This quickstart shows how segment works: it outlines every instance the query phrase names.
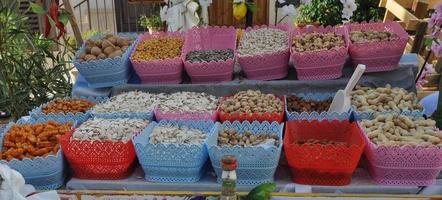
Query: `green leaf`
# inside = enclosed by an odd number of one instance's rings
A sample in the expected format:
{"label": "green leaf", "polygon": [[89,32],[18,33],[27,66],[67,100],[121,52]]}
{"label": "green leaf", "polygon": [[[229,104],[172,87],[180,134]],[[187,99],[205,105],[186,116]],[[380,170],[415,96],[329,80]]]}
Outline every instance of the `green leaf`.
{"label": "green leaf", "polygon": [[56,23],[55,22],[52,18],[51,16],[47,15],[48,16],[51,27],[54,27]]}
{"label": "green leaf", "polygon": [[266,200],[270,199],[270,194],[275,190],[276,186],[276,184],[274,183],[265,183],[256,187],[252,190],[250,191],[246,197],[246,199],[251,200]]}
{"label": "green leaf", "polygon": [[42,6],[38,4],[31,2],[30,1],[30,6],[32,11],[35,13],[39,15],[42,15],[46,13],[46,12]]}
{"label": "green leaf", "polygon": [[256,4],[252,3],[246,3],[247,9],[253,13],[258,11],[258,6],[257,8]]}
{"label": "green leaf", "polygon": [[61,13],[59,17],[59,21],[65,25],[69,22],[70,17],[69,13],[65,12],[61,12]]}
{"label": "green leaf", "polygon": [[433,39],[429,37],[425,37],[424,40],[423,44],[424,42],[424,46],[429,47],[432,45],[433,41]]}

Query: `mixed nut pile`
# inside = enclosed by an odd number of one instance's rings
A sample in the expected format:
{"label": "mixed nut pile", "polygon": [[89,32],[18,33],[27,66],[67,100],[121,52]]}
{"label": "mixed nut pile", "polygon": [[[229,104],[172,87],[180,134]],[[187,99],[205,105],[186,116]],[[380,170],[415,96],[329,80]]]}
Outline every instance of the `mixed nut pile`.
{"label": "mixed nut pile", "polygon": [[143,41],[139,43],[135,51],[132,56],[132,59],[138,61],[162,60],[166,59],[170,59],[180,57],[183,44],[183,39],[179,37],[161,37],[159,38],[154,38]]}
{"label": "mixed nut pile", "polygon": [[96,113],[105,113],[128,112],[133,112],[138,113],[151,112],[156,104],[160,95],[165,95],[163,94],[157,94],[147,93],[139,91],[131,91],[129,92],[120,94],[111,98],[106,102],[98,104],[94,107]]}
{"label": "mixed nut pile", "polygon": [[291,96],[287,96],[287,108],[289,112],[306,112],[310,113],[315,111],[319,113],[324,111],[328,111],[328,107],[329,108],[333,98],[329,98],[323,101],[309,100],[293,95],[289,95]]}
{"label": "mixed nut pile", "polygon": [[243,33],[239,47],[238,51],[241,56],[249,56],[276,52],[283,51],[288,49],[288,32],[279,29],[269,28],[264,28],[262,29],[258,29]]}
{"label": "mixed nut pile", "polygon": [[149,140],[151,144],[200,144],[204,143],[208,135],[200,130],[186,127],[187,126],[167,125],[163,125],[161,126],[155,126],[150,136],[150,140]]}
{"label": "mixed nut pile", "polygon": [[333,33],[323,33],[311,32],[313,33],[309,33],[301,35],[296,36],[293,38],[293,42],[292,47],[295,52],[299,52],[300,53],[308,51],[318,51],[327,50],[338,49],[345,46],[345,42],[343,36],[339,34]]}
{"label": "mixed nut pile", "polygon": [[216,61],[225,61],[229,59],[233,59],[234,58],[234,54],[232,49],[227,49],[223,50],[200,50],[190,51],[186,56],[186,61],[193,63],[207,62]]}
{"label": "mixed nut pile", "polygon": [[74,99],[57,99],[50,103],[46,106],[42,108],[42,112],[46,114],[53,113],[65,113],[63,114],[72,113],[84,113],[90,109],[91,107],[95,106],[95,103],[85,99],[78,99],[72,98]]}
{"label": "mixed nut pile", "polygon": [[353,43],[361,43],[377,41],[389,41],[398,40],[399,38],[399,36],[394,33],[386,31],[377,31],[367,30],[363,30],[361,31],[351,31],[350,34],[350,38]]}
{"label": "mixed nut pile", "polygon": [[72,140],[101,141],[108,141],[117,142],[119,141],[126,142],[131,139],[133,135],[138,133],[142,131],[147,125],[149,121],[138,119],[130,119],[126,118],[116,119],[109,119],[93,118],[95,119],[90,119],[85,122],[73,132]]}
{"label": "mixed nut pile", "polygon": [[381,87],[375,88],[356,86],[355,89],[351,93],[352,105],[356,107],[357,111],[370,112],[375,112],[392,111],[401,112],[405,110],[421,110],[422,106],[418,102],[415,93],[406,91],[405,89],[396,87],[392,88],[388,83],[385,87]]}
{"label": "mixed nut pile", "polygon": [[100,39],[92,40],[94,39],[88,39],[85,43],[85,52],[81,52],[77,57],[77,62],[89,61],[93,60],[110,58],[121,57],[126,50],[128,49],[132,42],[132,40],[128,38],[121,37],[117,35],[108,34],[104,38]]}
{"label": "mixed nut pile", "polygon": [[15,158],[20,160],[26,158],[32,159],[37,156],[44,157],[48,155],[55,155],[58,151],[59,147],[58,142],[58,138],[62,135],[70,131],[72,124],[69,122],[65,124],[57,123],[53,121],[48,121],[47,123],[29,124],[20,125],[16,124],[11,127],[6,134],[3,141],[3,146],[2,151],[0,154],[0,160],[4,159],[9,161]]}
{"label": "mixed nut pile", "polygon": [[158,109],[163,112],[175,112],[173,113],[180,112],[211,112],[215,111],[218,104],[218,98],[214,96],[205,93],[189,92],[177,92],[167,95],[162,95],[158,99]]}
{"label": "mixed nut pile", "polygon": [[218,140],[218,146],[222,147],[227,146],[235,146],[237,145],[241,147],[253,146],[264,145],[264,144],[278,146],[279,144],[279,140],[278,136],[274,133],[269,134],[265,133],[261,133],[255,134],[249,131],[245,131],[243,134],[239,133],[236,129],[229,129],[227,130],[221,130],[219,131]]}
{"label": "mixed nut pile", "polygon": [[227,97],[222,103],[220,107],[222,112],[230,114],[239,113],[279,113],[283,112],[283,106],[284,108],[283,102],[280,98],[272,94],[264,94],[258,90],[249,90],[245,91],[241,91],[230,97]]}
{"label": "mixed nut pile", "polygon": [[406,145],[416,146],[419,145],[425,146],[436,145],[442,148],[441,137],[442,139],[442,134],[437,130],[435,121],[430,119],[424,119],[423,117],[415,119],[407,116],[395,114],[389,114],[385,115],[378,115],[372,120],[362,120],[361,125],[367,134],[368,138],[375,144],[388,146],[397,145],[401,146]]}
{"label": "mixed nut pile", "polygon": [[347,142],[334,141],[330,140],[321,140],[313,139],[309,139],[307,140],[298,140],[294,142],[294,144],[301,145],[307,144],[308,145],[316,145],[314,144],[329,145],[337,146],[341,145],[347,147],[349,146]]}

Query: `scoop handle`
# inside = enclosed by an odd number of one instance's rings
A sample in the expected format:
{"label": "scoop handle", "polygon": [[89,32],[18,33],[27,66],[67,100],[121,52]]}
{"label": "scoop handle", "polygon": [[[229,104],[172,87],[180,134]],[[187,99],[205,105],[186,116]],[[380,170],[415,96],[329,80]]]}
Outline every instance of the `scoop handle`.
{"label": "scoop handle", "polygon": [[349,96],[351,91],[352,91],[365,71],[366,67],[366,66],[362,64],[358,64],[358,65],[350,79],[346,86],[344,90],[345,95]]}

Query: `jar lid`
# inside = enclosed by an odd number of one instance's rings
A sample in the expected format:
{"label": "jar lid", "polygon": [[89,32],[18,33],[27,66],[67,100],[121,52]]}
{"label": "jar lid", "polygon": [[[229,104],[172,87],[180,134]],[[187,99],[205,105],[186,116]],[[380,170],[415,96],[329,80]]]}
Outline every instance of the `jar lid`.
{"label": "jar lid", "polygon": [[237,164],[236,157],[232,155],[226,155],[224,156],[223,156],[221,160],[222,164],[223,171],[224,170],[235,170],[237,168]]}

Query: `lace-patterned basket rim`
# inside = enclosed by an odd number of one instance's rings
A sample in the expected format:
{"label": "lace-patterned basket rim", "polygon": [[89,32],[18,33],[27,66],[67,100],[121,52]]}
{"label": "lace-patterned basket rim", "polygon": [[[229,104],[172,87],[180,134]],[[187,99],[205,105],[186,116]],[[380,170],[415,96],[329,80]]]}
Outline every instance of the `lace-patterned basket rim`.
{"label": "lace-patterned basket rim", "polygon": [[[228,95],[230,96],[225,96],[220,99],[219,104],[217,110],[219,120],[222,121],[221,118],[230,118],[230,119],[235,118],[239,119],[240,118],[249,118],[249,113],[245,113],[233,114],[223,113],[223,110],[222,112],[221,107],[226,99],[235,95]],[[283,116],[282,117],[280,121],[277,122],[282,123],[285,112],[286,102],[286,100],[284,96],[278,96],[274,95],[281,100],[283,104],[282,107],[282,112],[278,113],[262,113],[263,114],[256,113],[252,113],[252,117],[256,118],[257,117],[263,117],[265,116],[269,118],[272,118],[275,114],[279,117]],[[223,121],[228,121],[229,119],[227,119]],[[251,121],[253,120],[249,120],[247,121]],[[269,121],[267,120],[266,120],[264,121]]]}
{"label": "lace-patterned basket rim", "polygon": [[[85,117],[85,115],[90,114],[92,108],[85,112],[80,112],[74,113],[70,112],[66,113],[61,112],[57,113],[52,113],[46,114],[42,112],[42,109],[46,107],[50,104],[59,99],[59,98],[55,99],[54,99],[49,102],[43,104],[38,107],[34,108],[33,110],[29,112],[29,115],[33,118],[46,117],[53,117],[59,115],[63,116],[61,117],[81,118]],[[65,100],[76,99],[82,99],[97,103],[103,102],[108,100],[108,97],[101,97],[85,96],[82,96],[78,97],[67,97],[61,98]]]}
{"label": "lace-patterned basket rim", "polygon": [[[51,120],[55,121],[57,123],[61,123],[65,124],[69,121],[73,123],[72,124],[71,129],[77,125],[77,124],[76,120],[66,116],[59,116],[51,117],[45,116],[47,117],[41,117],[37,119],[30,118],[29,120],[23,119],[24,118],[19,119],[16,123],[11,122],[9,123],[8,124],[4,130],[0,135],[0,152],[3,148],[3,142],[4,138],[8,132],[11,127],[16,124],[18,125],[31,124],[45,123]],[[6,164],[8,165],[19,164],[23,162],[31,162],[39,160],[40,161],[45,161],[53,159],[54,160],[60,157],[61,156],[63,156],[61,148],[58,150],[56,155],[50,154],[44,157],[38,156],[34,157],[33,159],[26,157],[24,159],[20,160],[15,158],[9,161],[4,160],[0,160],[0,163]]]}
{"label": "lace-patterned basket rim", "polygon": [[[256,25],[252,27],[248,27],[244,32],[244,33],[267,28],[272,29],[276,29],[281,30],[287,32],[287,39],[288,37],[287,46],[288,44],[287,49],[278,51],[260,54],[243,56],[242,57],[238,51],[237,52],[237,58],[240,59],[256,59],[260,57],[270,57],[274,56],[279,55],[282,53],[290,52],[290,50],[292,39],[291,35],[292,29],[292,27],[288,24],[278,24],[276,25]],[[240,42],[241,43],[242,41],[242,37]]]}
{"label": "lace-patterned basket rim", "polygon": [[[86,45],[84,42],[78,51],[77,51],[72,60],[72,63],[76,66],[80,66],[80,64],[86,64],[95,63],[95,65],[99,65],[105,62],[111,61],[115,61],[122,62],[123,58],[128,58],[131,52],[130,50],[134,45],[137,41],[136,41],[138,34],[134,33],[119,33],[115,35],[132,39],[133,41],[126,51],[120,56],[119,57],[102,59],[89,61],[84,61],[80,63],[77,61],[78,59],[79,54],[83,53],[85,51]],[[106,35],[98,33],[91,37],[90,39],[94,40],[103,38]]]}
{"label": "lace-patterned basket rim", "polygon": [[422,117],[425,112],[425,111],[424,107],[422,110],[410,110],[412,111],[406,109],[400,112],[391,110],[392,111],[374,112],[362,111],[358,111],[356,107],[353,104],[351,107],[351,111],[354,113],[357,120],[368,119],[370,120],[373,119],[375,114],[383,114],[381,115],[390,114],[395,114],[408,116],[414,118],[418,117]]}
{"label": "lace-patterned basket rim", "polygon": [[[174,118],[178,119],[193,120],[202,120],[207,120],[202,118],[205,118],[210,119],[214,121],[216,121],[218,116],[217,113],[217,109],[214,110],[210,112],[205,112],[191,111],[185,112],[181,111],[173,112],[164,112],[158,107],[160,106],[155,106],[154,113],[155,117],[160,116],[167,118],[166,120],[174,120],[168,118],[174,116]],[[194,118],[196,119],[191,119]]]}
{"label": "lace-patterned basket rim", "polygon": [[[181,57],[182,62],[188,67],[198,67],[222,63],[234,62],[236,58],[236,31],[234,27],[232,26],[208,26],[204,27],[195,27],[187,31],[186,34]],[[186,61],[186,56],[190,51],[199,50],[209,50],[206,48],[197,49],[192,46],[189,41],[192,41],[191,36],[197,34],[195,35],[200,35],[202,31],[207,31],[205,30],[209,31],[213,30],[214,31],[225,32],[230,33],[228,32],[232,32],[229,39],[234,40],[234,42],[232,42],[231,50],[233,51],[233,58],[230,58],[224,61],[211,61],[209,62],[205,61],[193,63]]]}
{"label": "lace-patterned basket rim", "polygon": [[358,48],[362,48],[368,45],[390,45],[391,43],[395,43],[398,41],[403,40],[408,41],[408,33],[402,28],[398,22],[394,21],[388,21],[386,22],[369,23],[363,22],[360,23],[356,22],[345,25],[346,29],[348,30],[348,34],[349,34],[354,30],[373,30],[380,31],[384,30],[395,33],[395,34],[399,36],[399,40],[389,41],[373,41],[361,43],[353,43],[350,39],[349,41],[351,46],[357,46]]}
{"label": "lace-patterned basket rim", "polygon": [[183,49],[184,43],[182,47],[181,48],[181,54],[178,56],[174,58],[159,59],[146,61],[148,60],[136,61],[138,60],[133,60],[133,55],[140,44],[145,41],[157,38],[170,38],[168,37],[175,38],[183,38],[183,42],[185,38],[185,33],[175,32],[159,32],[151,34],[147,32],[139,35],[137,39],[136,43],[130,54],[130,60],[132,64],[142,65],[157,64],[161,64],[171,62],[181,61],[181,58],[183,53]]}
{"label": "lace-patterned basket rim", "polygon": [[[304,112],[289,112],[288,109],[288,99],[287,99],[289,95],[285,95],[284,97],[286,102],[285,106],[285,110],[287,118],[287,120],[291,120],[288,118],[295,118],[295,120],[306,120],[306,119],[310,121],[316,119],[320,120],[324,120],[326,119],[330,121],[336,119],[341,121],[349,118],[351,113],[351,109],[347,112],[340,113],[338,112],[332,112],[324,111],[320,112],[320,113],[316,111],[310,112],[302,111]],[[323,101],[329,98],[334,98],[335,93],[292,93],[291,95],[303,98],[304,99],[308,100]]]}
{"label": "lace-patterned basket rim", "polygon": [[[314,27],[298,29],[292,31],[292,35],[291,37],[292,39],[296,37],[296,36],[300,36],[304,34],[313,32],[324,33],[329,33],[333,32],[337,34],[341,34],[344,39],[345,45],[346,46],[329,50],[310,51],[302,52],[297,52],[292,49],[294,48],[290,48],[290,52],[292,56],[305,56],[310,57],[315,56],[319,54],[327,54],[330,52],[346,50],[347,52],[350,45],[350,41],[348,33],[348,30],[344,27],[334,27],[330,26],[322,27],[324,26],[320,26],[318,27]],[[319,68],[321,67],[316,67]]]}

